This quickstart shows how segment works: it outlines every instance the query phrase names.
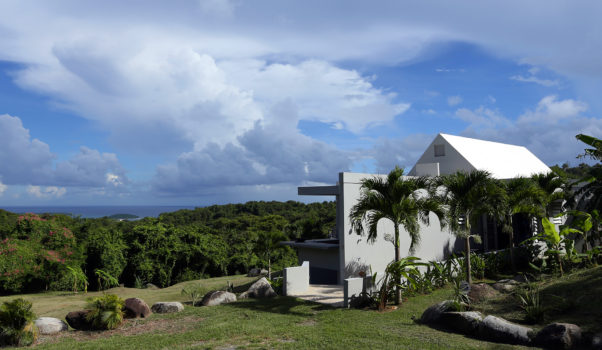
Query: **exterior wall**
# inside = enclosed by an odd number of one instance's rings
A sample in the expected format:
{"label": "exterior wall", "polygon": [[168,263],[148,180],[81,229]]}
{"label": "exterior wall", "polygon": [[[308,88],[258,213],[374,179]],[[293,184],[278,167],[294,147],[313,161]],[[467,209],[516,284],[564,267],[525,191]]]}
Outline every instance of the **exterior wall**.
{"label": "exterior wall", "polygon": [[311,266],[309,271],[310,275],[311,283],[320,284],[338,283],[340,277],[339,268],[339,251],[336,249],[321,249],[301,248],[297,248],[299,261],[311,262]]}
{"label": "exterior wall", "polygon": [[[459,152],[455,149],[439,134],[428,147],[424,153],[417,162],[416,164],[439,163],[439,174],[444,175],[454,173],[460,170],[463,170],[468,172],[475,169]],[[445,145],[445,155],[443,156],[435,157],[434,146],[441,144]],[[416,165],[407,173],[412,176],[417,176]],[[437,174],[430,174],[433,175],[439,175]]]}
{"label": "exterior wall", "polygon": [[310,281],[309,280],[309,271],[310,267],[308,261],[304,261],[301,266],[291,267],[284,269],[283,278],[283,292],[284,296],[298,293],[302,293],[306,292],[309,288]]}
{"label": "exterior wall", "polygon": [[[354,173],[340,173],[339,178],[340,193],[339,197],[342,207],[342,212],[337,212],[337,216],[341,215],[345,219],[338,227],[340,254],[340,273],[339,283],[342,284],[345,279],[359,276],[359,271],[364,271],[366,275],[377,273],[381,276],[386,267],[394,258],[394,244],[384,238],[387,234],[394,238],[394,226],[389,220],[381,220],[378,224],[378,236],[374,243],[368,243],[366,236],[359,236],[352,231],[349,215],[352,206],[356,204],[360,196],[360,183],[363,178],[375,176],[386,176]],[[438,218],[432,213],[430,219],[430,226],[421,225],[421,234],[422,240],[414,255],[424,260],[442,260],[448,257],[453,252],[461,250],[461,245],[456,248],[456,237],[447,230],[441,231]],[[410,238],[406,231],[400,226],[400,246],[402,256],[408,256]]]}

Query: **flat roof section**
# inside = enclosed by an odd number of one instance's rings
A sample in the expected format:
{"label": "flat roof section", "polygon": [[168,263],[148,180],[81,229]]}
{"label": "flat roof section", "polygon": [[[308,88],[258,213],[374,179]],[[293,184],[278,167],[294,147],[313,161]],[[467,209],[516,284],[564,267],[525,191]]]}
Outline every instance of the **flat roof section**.
{"label": "flat roof section", "polygon": [[336,185],[332,186],[320,186],[302,187],[298,187],[298,195],[302,195],[323,196],[328,196],[333,195],[335,196],[339,194],[339,187]]}

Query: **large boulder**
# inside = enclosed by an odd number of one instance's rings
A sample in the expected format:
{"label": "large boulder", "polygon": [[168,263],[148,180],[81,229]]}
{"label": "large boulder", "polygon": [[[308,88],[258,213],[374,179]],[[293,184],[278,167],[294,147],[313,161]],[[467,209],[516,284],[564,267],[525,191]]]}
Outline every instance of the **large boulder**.
{"label": "large boulder", "polygon": [[597,350],[602,350],[602,332],[598,333],[597,333],[592,336],[591,345],[592,345],[591,348]]}
{"label": "large boulder", "polygon": [[513,279],[502,279],[504,280],[500,280],[493,284],[493,288],[501,292],[512,292],[521,283]]}
{"label": "large boulder", "polygon": [[66,322],[74,329],[79,330],[92,330],[92,324],[86,318],[86,317],[90,310],[80,310],[78,311],[73,311],[68,313],[65,318]]}
{"label": "large boulder", "polygon": [[451,300],[447,300],[431,306],[424,311],[421,317],[420,322],[424,324],[428,324],[435,323],[439,322],[441,315],[445,312],[453,311],[457,311],[457,303]]}
{"label": "large boulder", "polygon": [[59,319],[51,317],[41,317],[35,320],[35,326],[37,327],[40,334],[45,335],[55,334],[64,331],[68,330],[68,326],[66,323]]}
{"label": "large boulder", "polygon": [[570,349],[576,347],[581,341],[582,334],[581,333],[581,329],[577,325],[565,323],[553,323],[548,325],[539,331],[534,339],[534,343],[539,346],[549,349]]}
{"label": "large boulder", "polygon": [[475,284],[471,285],[470,292],[469,290],[468,296],[471,302],[479,302],[498,296],[499,292],[489,285],[485,283]]}
{"label": "large boulder", "polygon": [[244,299],[249,297],[256,298],[263,298],[274,297],[278,295],[273,289],[270,284],[265,277],[263,277],[251,285],[247,291],[241,294],[240,299]]}
{"label": "large boulder", "polygon": [[156,302],[151,308],[152,312],[157,313],[173,313],[182,311],[184,309],[183,305],[179,302]]}
{"label": "large boulder", "polygon": [[483,319],[483,320],[480,324],[478,333],[481,338],[503,343],[516,344],[526,344],[530,343],[533,333],[532,329],[524,326],[512,323],[502,318],[489,315]]}
{"label": "large boulder", "polygon": [[235,294],[230,292],[224,291],[211,291],[206,293],[201,302],[202,306],[213,306],[236,301],[237,299]]}
{"label": "large boulder", "polygon": [[479,312],[472,311],[464,312],[457,312],[454,311],[450,312],[443,312],[438,319],[438,323],[444,327],[459,333],[469,335],[473,335],[477,334],[481,323],[483,319],[483,315]]}
{"label": "large boulder", "polygon": [[144,318],[148,317],[151,313],[149,306],[141,299],[137,298],[129,298],[125,300],[125,307],[124,305],[125,313],[126,318]]}

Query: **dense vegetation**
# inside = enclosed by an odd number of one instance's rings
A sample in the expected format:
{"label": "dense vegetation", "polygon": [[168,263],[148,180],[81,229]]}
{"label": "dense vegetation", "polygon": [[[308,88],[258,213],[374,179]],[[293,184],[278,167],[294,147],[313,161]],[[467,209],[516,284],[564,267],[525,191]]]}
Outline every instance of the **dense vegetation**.
{"label": "dense vegetation", "polygon": [[87,287],[97,289],[102,285],[111,286],[115,280],[128,286],[140,286],[149,282],[164,287],[183,281],[208,277],[245,273],[252,267],[268,267],[268,259],[276,269],[296,264],[296,254],[291,248],[278,245],[279,240],[326,237],[334,227],[336,212],[335,204],[331,202],[306,204],[290,201],[286,202],[249,202],[244,204],[220,205],[162,214],[159,218],[146,218],[136,221],[118,221],[108,218],[92,219],[72,218],[66,215],[32,214],[20,215],[0,210],[0,293],[5,294],[46,290],[82,290]]}

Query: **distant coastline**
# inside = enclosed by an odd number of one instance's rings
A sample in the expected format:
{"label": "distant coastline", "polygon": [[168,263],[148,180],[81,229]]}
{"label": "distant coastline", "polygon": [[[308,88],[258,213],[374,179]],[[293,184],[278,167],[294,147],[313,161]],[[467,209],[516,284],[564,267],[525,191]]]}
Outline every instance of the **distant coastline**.
{"label": "distant coastline", "polygon": [[40,214],[44,213],[65,214],[75,217],[79,216],[83,218],[97,218],[125,213],[136,216],[140,218],[149,217],[157,217],[162,213],[177,211],[183,209],[194,209],[196,206],[0,206],[0,208],[15,213],[33,213]]}

